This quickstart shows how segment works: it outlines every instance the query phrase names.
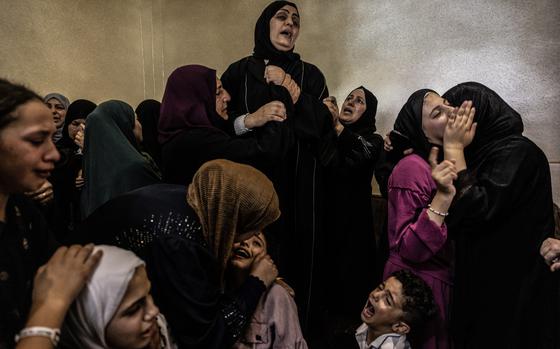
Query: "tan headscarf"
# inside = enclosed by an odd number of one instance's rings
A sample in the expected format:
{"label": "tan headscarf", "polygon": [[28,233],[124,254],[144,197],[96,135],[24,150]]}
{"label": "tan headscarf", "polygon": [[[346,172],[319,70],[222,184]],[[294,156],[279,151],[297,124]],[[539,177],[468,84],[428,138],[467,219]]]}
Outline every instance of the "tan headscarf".
{"label": "tan headscarf", "polygon": [[222,280],[235,238],[238,235],[250,232],[258,232],[276,220],[280,215],[278,198],[271,181],[262,173],[251,166],[240,164],[228,160],[220,159],[204,163],[195,174],[187,192],[187,201],[197,214],[203,229],[204,236],[219,265],[220,280]]}

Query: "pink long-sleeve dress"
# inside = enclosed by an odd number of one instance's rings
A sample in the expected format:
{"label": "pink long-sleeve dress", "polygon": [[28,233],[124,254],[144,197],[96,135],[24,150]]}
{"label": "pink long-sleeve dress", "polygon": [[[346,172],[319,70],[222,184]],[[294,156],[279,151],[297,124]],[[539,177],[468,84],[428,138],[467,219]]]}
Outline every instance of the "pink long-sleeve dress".
{"label": "pink long-sleeve dress", "polygon": [[425,335],[420,340],[423,348],[435,349],[450,348],[449,341],[448,327],[450,303],[450,297],[453,285],[451,272],[452,254],[452,246],[447,235],[447,228],[445,224],[439,225],[429,219],[427,212],[427,207],[436,193],[436,185],[431,176],[431,168],[425,160],[416,154],[411,154],[402,159],[395,167],[389,179],[388,186],[388,227],[389,257],[384,269],[384,278],[389,277],[392,272],[403,269],[410,270],[420,277],[431,287],[436,302],[439,308],[439,315],[427,327]]}

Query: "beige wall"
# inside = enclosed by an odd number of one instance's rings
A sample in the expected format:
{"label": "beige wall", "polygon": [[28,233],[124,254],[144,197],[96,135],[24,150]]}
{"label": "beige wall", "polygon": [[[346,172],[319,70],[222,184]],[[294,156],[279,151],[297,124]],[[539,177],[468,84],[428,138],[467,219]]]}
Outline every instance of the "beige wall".
{"label": "beige wall", "polygon": [[[560,96],[560,5],[558,0],[517,1],[513,0],[414,1],[370,0],[334,1],[300,0],[302,28],[296,49],[304,59],[319,66],[326,76],[330,90],[340,100],[354,87],[364,84],[379,97],[378,128],[382,134],[389,130],[398,111],[410,93],[420,87],[430,87],[442,92],[461,81],[479,81],[494,89],[522,114],[528,135],[544,150],[550,160],[556,202],[560,202],[560,124],[556,104]],[[83,97],[99,102],[110,98],[123,99],[134,105],[145,98],[161,98],[166,78],[173,69],[183,64],[200,63],[224,71],[230,63],[252,52],[254,22],[269,0],[55,0],[47,1],[25,0],[0,0],[0,51],[0,75],[26,83],[41,93],[60,91],[73,99]]]}

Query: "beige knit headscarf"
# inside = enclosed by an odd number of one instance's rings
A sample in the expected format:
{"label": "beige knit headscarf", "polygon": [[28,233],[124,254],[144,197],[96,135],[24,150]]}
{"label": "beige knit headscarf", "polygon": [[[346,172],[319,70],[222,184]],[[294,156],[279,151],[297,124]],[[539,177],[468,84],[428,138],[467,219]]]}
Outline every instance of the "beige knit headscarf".
{"label": "beige knit headscarf", "polygon": [[228,160],[220,159],[210,161],[202,165],[195,174],[187,192],[187,201],[197,214],[200,220],[205,238],[218,263],[220,279],[223,283],[224,273],[236,235],[260,231],[280,217],[280,212],[278,198],[271,181],[262,173],[251,166],[240,164]]}

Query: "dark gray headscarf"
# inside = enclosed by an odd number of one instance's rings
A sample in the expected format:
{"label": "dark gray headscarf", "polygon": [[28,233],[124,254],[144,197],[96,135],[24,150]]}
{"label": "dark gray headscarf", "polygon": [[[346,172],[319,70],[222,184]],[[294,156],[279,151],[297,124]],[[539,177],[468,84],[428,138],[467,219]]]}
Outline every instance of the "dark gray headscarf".
{"label": "dark gray headscarf", "polygon": [[[45,103],[49,100],[53,98],[57,99],[60,103],[62,103],[65,109],[67,111],[70,104],[70,103],[69,99],[65,96],[59,93],[49,93],[43,98],[43,102]],[[63,123],[55,132],[52,138],[54,143],[55,142],[56,143],[62,138],[63,134],[63,130],[65,123]]]}

